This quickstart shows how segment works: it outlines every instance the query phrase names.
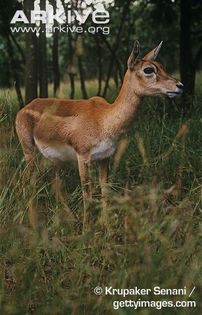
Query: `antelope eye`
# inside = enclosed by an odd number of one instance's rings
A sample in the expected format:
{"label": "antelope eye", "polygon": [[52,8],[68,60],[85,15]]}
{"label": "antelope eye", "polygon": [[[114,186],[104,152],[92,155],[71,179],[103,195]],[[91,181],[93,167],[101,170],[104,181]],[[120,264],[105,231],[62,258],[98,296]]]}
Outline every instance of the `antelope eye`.
{"label": "antelope eye", "polygon": [[143,70],[145,74],[150,74],[155,72],[155,71],[153,67],[148,67]]}

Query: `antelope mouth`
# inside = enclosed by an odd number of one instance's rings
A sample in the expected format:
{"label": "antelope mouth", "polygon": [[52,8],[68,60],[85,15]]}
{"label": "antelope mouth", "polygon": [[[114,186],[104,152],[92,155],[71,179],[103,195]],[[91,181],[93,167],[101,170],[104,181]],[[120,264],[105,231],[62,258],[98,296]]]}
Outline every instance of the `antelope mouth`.
{"label": "antelope mouth", "polygon": [[180,91],[176,92],[178,91],[174,92],[175,91],[167,91],[166,94],[169,98],[173,98],[177,96],[177,95],[181,95],[183,93]]}

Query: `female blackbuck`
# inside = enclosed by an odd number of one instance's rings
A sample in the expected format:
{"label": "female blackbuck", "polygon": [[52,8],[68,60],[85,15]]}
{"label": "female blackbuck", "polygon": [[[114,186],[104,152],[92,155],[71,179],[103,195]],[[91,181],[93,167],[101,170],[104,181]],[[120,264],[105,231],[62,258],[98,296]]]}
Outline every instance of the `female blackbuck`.
{"label": "female blackbuck", "polygon": [[141,100],[143,96],[162,95],[173,97],[183,92],[183,84],[177,80],[168,75],[160,64],[155,61],[161,47],[162,42],[154,49],[146,55],[142,59],[138,59],[140,48],[139,42],[135,41],[134,47],[128,61],[128,68],[119,94],[113,104],[109,104],[106,100],[100,97],[93,97],[87,100],[52,99],[52,98],[34,100],[18,112],[16,120],[16,129],[24,153],[25,159],[28,163],[32,162],[37,148],[46,159],[63,161],[70,160],[77,160],[82,188],[84,204],[84,214],[83,223],[85,227],[87,220],[87,212],[88,202],[91,197],[91,193],[89,177],[89,170],[91,161],[97,160],[99,165],[99,176],[102,194],[103,198],[106,193],[106,186],[108,174],[108,168],[109,158],[115,153],[120,136],[126,131],[134,119]]}

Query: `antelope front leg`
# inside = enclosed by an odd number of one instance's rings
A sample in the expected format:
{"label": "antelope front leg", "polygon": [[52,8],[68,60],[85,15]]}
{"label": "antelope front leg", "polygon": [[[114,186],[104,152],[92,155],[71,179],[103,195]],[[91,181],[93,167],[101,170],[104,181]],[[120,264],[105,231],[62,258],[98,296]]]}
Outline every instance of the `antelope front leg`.
{"label": "antelope front leg", "polygon": [[101,188],[102,207],[101,222],[102,220],[105,224],[107,221],[107,184],[108,180],[109,162],[109,158],[102,160],[99,161],[99,180]]}
{"label": "antelope front leg", "polygon": [[92,198],[91,186],[90,179],[90,161],[80,156],[78,156],[78,164],[80,179],[82,188],[83,200],[84,211],[83,218],[83,232],[84,232],[88,223],[88,210],[90,202]]}

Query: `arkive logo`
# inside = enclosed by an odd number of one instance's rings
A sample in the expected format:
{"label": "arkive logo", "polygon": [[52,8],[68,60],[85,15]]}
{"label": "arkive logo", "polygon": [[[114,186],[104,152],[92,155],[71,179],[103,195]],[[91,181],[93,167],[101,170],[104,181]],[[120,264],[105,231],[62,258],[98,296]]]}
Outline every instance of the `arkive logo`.
{"label": "arkive logo", "polygon": [[[64,24],[73,25],[71,24],[84,25],[91,17],[92,23],[102,25],[108,24],[110,20],[110,16],[109,12],[106,8],[107,5],[113,4],[113,0],[86,0],[78,2],[76,9],[74,7],[71,0],[65,0],[65,9],[61,0],[56,0],[56,8],[55,13],[53,7],[48,0],[46,0],[46,10],[40,10],[40,0],[34,0],[34,8],[28,17],[23,10],[17,10],[14,15],[10,23],[12,25],[20,22],[24,24],[34,24],[39,25],[40,23],[48,25],[52,25],[56,22],[61,25]],[[17,0],[23,4],[24,0]]]}

